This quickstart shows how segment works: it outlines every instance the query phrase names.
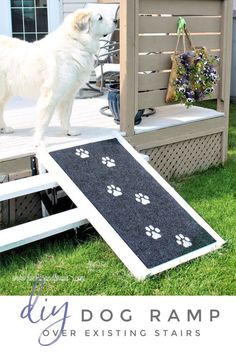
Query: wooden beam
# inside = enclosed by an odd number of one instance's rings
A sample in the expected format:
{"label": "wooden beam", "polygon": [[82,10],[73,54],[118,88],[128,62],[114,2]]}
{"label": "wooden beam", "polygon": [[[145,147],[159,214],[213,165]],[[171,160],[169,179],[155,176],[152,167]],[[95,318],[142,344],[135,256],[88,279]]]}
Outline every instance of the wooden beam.
{"label": "wooden beam", "polygon": [[8,200],[14,198],[21,196],[31,194],[40,191],[56,187],[58,184],[56,183],[54,178],[49,174],[45,173],[45,174],[33,176],[12,181],[1,184],[0,185],[0,201]]}
{"label": "wooden beam", "polygon": [[88,223],[88,222],[77,208],[67,211],[40,219],[6,229],[0,231],[0,252],[6,251],[10,249],[14,248],[48,237],[82,225]]}
{"label": "wooden beam", "polygon": [[111,3],[120,3],[120,0],[97,0],[98,3],[110,4]]}
{"label": "wooden beam", "polygon": [[222,159],[224,163],[227,159],[228,149],[228,140],[229,118],[230,92],[231,70],[230,71],[231,66],[232,44],[232,39],[233,17],[233,0],[226,0],[222,2],[222,26],[221,33],[222,31],[221,48],[220,81],[219,88],[220,86],[219,97],[217,103],[217,110],[224,112],[225,116],[225,127],[223,139],[223,146]]}
{"label": "wooden beam", "polygon": [[[139,41],[139,53],[158,52],[171,52],[175,50],[177,39],[177,35],[168,35],[164,34],[162,35],[152,35],[140,36]],[[211,35],[207,34],[197,35],[193,34],[191,35],[194,45],[200,46],[204,46],[209,49],[220,49],[220,44],[221,37],[219,34],[215,34]],[[180,43],[180,50],[183,50],[182,43]]]}
{"label": "wooden beam", "polygon": [[205,15],[216,16],[221,14],[221,2],[223,1],[217,0],[194,0],[196,1],[188,0],[167,0],[140,0],[140,13],[145,14],[169,14],[182,16],[195,15]]}
{"label": "wooden beam", "polygon": [[161,129],[145,133],[137,134],[132,137],[126,139],[136,150],[140,151],[151,148],[170,144],[199,137],[200,137],[217,133],[223,133],[225,128],[225,117],[219,117],[190,123]]}
{"label": "wooden beam", "polygon": [[132,136],[134,133],[134,118],[137,111],[138,77],[138,31],[137,27],[138,13],[138,0],[122,0],[120,8],[120,66],[121,70],[120,77],[120,86],[121,124],[121,131],[124,132],[128,136]]}
{"label": "wooden beam", "polygon": [[[177,23],[178,17],[174,16],[167,17],[161,16],[140,16],[140,25],[139,32],[140,34],[145,33],[176,33],[177,29]],[[203,16],[185,16],[186,23],[190,32],[198,32],[196,33],[202,32],[202,33],[206,32],[210,33],[215,32],[220,32],[221,28],[221,17],[215,17],[211,16],[207,17]]]}

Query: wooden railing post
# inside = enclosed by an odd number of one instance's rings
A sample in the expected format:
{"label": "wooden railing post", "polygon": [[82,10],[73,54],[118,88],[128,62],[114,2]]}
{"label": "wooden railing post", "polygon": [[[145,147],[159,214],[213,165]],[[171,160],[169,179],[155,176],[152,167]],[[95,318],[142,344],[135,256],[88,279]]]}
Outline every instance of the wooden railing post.
{"label": "wooden railing post", "polygon": [[120,3],[120,99],[121,131],[124,132],[127,137],[134,135],[134,117],[137,112],[138,102],[137,104],[138,88],[138,17],[138,10],[139,0],[122,0]]}
{"label": "wooden railing post", "polygon": [[219,95],[217,102],[217,110],[224,112],[225,116],[225,128],[223,134],[223,140],[222,159],[224,163],[227,159],[228,145],[228,138],[229,116],[230,94],[231,68],[232,42],[232,37],[233,15],[233,0],[224,0],[222,3],[222,27],[221,31],[222,35],[221,44],[221,64],[220,73],[221,77]]}

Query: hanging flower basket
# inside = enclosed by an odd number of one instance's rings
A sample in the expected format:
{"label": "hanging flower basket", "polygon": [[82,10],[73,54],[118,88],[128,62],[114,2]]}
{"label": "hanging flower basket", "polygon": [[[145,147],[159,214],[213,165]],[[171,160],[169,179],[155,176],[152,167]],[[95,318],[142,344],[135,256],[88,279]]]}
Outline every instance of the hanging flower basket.
{"label": "hanging flower basket", "polygon": [[174,83],[176,91],[176,96],[175,100],[186,105],[187,107],[191,106],[194,102],[202,100],[208,96],[210,97],[214,92],[214,86],[219,79],[215,66],[218,62],[220,58],[213,56],[209,56],[205,48],[200,48],[193,51],[188,51],[176,57],[177,62],[177,66],[176,79]]}
{"label": "hanging flower basket", "polygon": [[[182,103],[189,107],[196,102],[208,97],[211,98],[211,96],[214,92],[214,86],[219,79],[215,66],[219,63],[219,58],[209,54],[207,49],[204,47],[195,47],[193,44],[190,33],[186,27],[186,22],[181,16],[178,21],[177,36],[177,43],[175,51],[171,57],[172,63],[172,67],[170,75],[166,98],[166,102],[177,102]],[[180,39],[182,36],[184,52],[179,52],[178,50]],[[189,44],[189,49],[186,51],[186,39]]]}

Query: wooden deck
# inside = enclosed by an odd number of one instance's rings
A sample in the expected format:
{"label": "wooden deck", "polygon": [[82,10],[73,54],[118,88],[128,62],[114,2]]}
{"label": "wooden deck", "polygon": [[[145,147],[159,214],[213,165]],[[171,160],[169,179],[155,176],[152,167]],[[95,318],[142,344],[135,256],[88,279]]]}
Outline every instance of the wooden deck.
{"label": "wooden deck", "polygon": [[[113,130],[117,130],[120,128],[113,121],[113,119],[102,115],[99,113],[99,109],[103,106],[107,104],[106,97],[100,97],[95,99],[75,100],[71,120],[72,125],[80,127],[81,135],[76,137],[66,136],[57,119],[53,117],[45,136],[45,143],[49,146],[58,145],[78,141],[78,144],[82,143],[96,136],[103,138],[111,136]],[[33,137],[35,121],[35,102],[21,99],[22,98],[14,98],[9,104],[5,112],[5,122],[16,130],[13,134],[5,135],[4,134],[0,135],[0,161],[2,161],[18,157],[28,156],[34,154],[36,150]]]}
{"label": "wooden deck", "polygon": [[[114,123],[112,118],[100,114],[99,109],[103,106],[107,105],[107,98],[105,96],[97,98],[81,100],[77,98],[74,103],[71,121],[73,126],[79,126],[81,131],[81,135],[76,137],[65,136],[56,118],[53,118],[46,133],[45,140],[46,144],[50,147],[71,142],[73,144],[77,142],[80,144],[86,143],[88,140],[101,138],[102,139],[112,137],[112,131],[119,131],[119,126]],[[0,162],[34,154],[36,151],[33,138],[33,131],[35,119],[35,102],[24,100],[20,98],[14,98],[8,105],[5,112],[5,116],[7,124],[15,129],[15,133],[8,135],[0,134]],[[158,107],[156,114],[144,119],[140,125],[135,127],[135,133],[138,134],[151,131],[163,129],[171,126],[175,126],[192,123],[192,122],[214,118],[222,116],[224,114],[212,110],[195,107],[188,109],[180,105]]]}

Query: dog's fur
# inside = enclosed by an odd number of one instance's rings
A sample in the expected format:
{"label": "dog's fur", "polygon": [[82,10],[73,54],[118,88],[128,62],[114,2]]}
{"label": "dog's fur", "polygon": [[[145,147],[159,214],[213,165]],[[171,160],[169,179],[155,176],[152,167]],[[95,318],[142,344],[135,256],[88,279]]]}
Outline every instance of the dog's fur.
{"label": "dog's fur", "polygon": [[36,144],[38,145],[42,141],[46,129],[54,112],[58,115],[62,126],[68,135],[79,135],[77,128],[71,128],[69,122],[72,110],[73,100],[79,88],[88,80],[94,64],[94,54],[99,50],[99,39],[103,36],[114,31],[116,25],[116,21],[91,12],[86,10],[78,10],[67,16],[61,26],[55,31],[49,34],[42,40],[30,43],[17,39],[0,35],[0,133],[9,133],[14,132],[12,128],[6,126],[3,117],[4,106],[7,100],[12,96],[18,96],[38,98],[37,105],[37,114],[35,134]]}

